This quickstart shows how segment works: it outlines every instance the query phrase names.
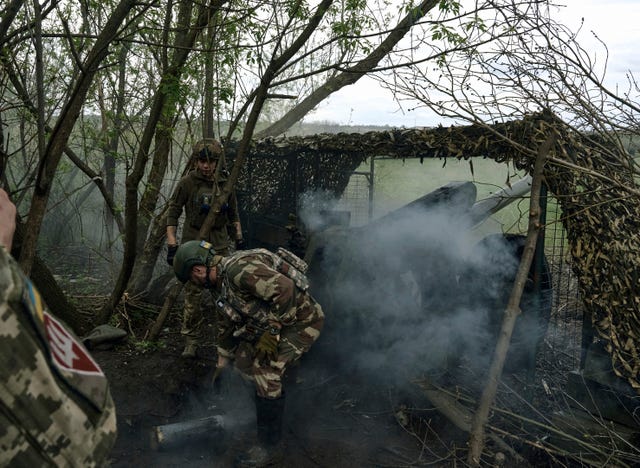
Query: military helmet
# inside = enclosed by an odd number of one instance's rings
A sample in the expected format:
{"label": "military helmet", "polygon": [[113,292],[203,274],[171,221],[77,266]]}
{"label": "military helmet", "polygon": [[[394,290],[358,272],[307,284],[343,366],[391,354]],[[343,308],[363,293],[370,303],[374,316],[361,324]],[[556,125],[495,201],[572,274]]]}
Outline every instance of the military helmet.
{"label": "military helmet", "polygon": [[205,159],[218,160],[224,150],[220,142],[213,138],[207,138],[200,140],[194,144],[192,154],[193,158],[198,159]]}
{"label": "military helmet", "polygon": [[205,241],[192,240],[180,245],[175,255],[173,262],[174,273],[180,282],[185,283],[191,279],[191,269],[197,265],[206,265],[214,256],[215,252],[211,244]]}

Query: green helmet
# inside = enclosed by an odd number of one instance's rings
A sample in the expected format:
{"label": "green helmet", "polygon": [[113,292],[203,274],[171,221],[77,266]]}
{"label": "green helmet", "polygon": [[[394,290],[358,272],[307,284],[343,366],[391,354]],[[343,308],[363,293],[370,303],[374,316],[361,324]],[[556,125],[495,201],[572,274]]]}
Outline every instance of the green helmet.
{"label": "green helmet", "polygon": [[173,262],[174,273],[180,282],[185,283],[191,278],[191,269],[197,265],[207,265],[211,260],[215,254],[213,247],[209,242],[193,240],[180,245],[175,255]]}

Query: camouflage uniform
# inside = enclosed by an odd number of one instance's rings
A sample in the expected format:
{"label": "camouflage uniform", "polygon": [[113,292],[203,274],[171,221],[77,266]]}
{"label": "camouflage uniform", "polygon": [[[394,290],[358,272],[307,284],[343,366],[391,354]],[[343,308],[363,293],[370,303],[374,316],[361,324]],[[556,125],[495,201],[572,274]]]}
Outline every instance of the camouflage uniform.
{"label": "camouflage uniform", "polygon": [[[208,213],[208,209],[202,207],[209,206],[213,203],[215,197],[220,193],[226,179],[221,176],[215,191],[212,180],[204,176],[196,169],[188,174],[180,180],[170,201],[167,219],[167,225],[176,227],[184,206],[185,216],[181,239],[182,243],[191,240],[205,240],[211,243],[218,254],[224,256],[230,254],[232,241],[227,230],[228,226],[239,220],[236,197],[232,194],[227,202],[222,205],[220,212],[216,213],[216,219],[214,225],[210,231],[203,239],[199,239],[199,231]],[[186,283],[184,291],[184,307],[181,334],[197,342],[200,338],[200,331],[203,321],[202,311],[200,305],[203,289],[191,283]]]}
{"label": "camouflage uniform", "polygon": [[[287,276],[277,271],[281,258],[265,249],[254,249],[236,253],[220,261],[217,266],[220,294],[217,306],[219,314],[218,325],[218,352],[221,356],[234,359],[236,368],[248,379],[255,382],[257,397],[274,399],[282,395],[282,377],[288,365],[300,358],[303,353],[307,352],[318,337],[323,326],[324,316],[321,307],[306,290],[299,287]],[[261,362],[255,358],[256,353],[254,347],[258,338],[269,327],[269,321],[282,323],[277,357],[274,361]]]}
{"label": "camouflage uniform", "polygon": [[83,467],[102,466],[116,439],[116,416],[106,377],[87,351],[66,327],[47,311],[39,294],[4,248],[0,247],[0,373],[0,466],[30,466]]}

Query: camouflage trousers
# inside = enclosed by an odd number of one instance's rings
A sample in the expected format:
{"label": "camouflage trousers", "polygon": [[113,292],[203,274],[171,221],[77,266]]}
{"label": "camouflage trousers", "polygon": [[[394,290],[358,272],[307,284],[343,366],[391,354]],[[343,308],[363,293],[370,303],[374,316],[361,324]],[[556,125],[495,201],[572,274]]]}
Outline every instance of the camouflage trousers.
{"label": "camouflage trousers", "polygon": [[290,326],[284,326],[281,332],[278,348],[278,355],[276,359],[261,362],[255,357],[256,353],[252,342],[241,342],[235,352],[235,366],[245,379],[253,382],[258,396],[264,398],[274,399],[282,396],[282,379],[288,367],[310,349],[319,336],[324,322],[324,315],[320,306],[309,295],[305,302],[303,313],[307,318]]}
{"label": "camouflage trousers", "polygon": [[181,333],[184,337],[198,343],[201,339],[202,327],[204,320],[201,306],[201,302],[204,289],[188,281],[184,288],[184,304]]}
{"label": "camouflage trousers", "polygon": [[[186,282],[184,289],[184,305],[182,319],[181,334],[189,341],[195,343],[199,343],[203,341],[202,331],[204,320],[203,311],[201,305],[203,294],[210,294],[210,290],[205,289],[190,282]],[[220,249],[221,255],[229,255],[229,249]],[[209,336],[205,337],[208,339],[216,337],[214,332]]]}

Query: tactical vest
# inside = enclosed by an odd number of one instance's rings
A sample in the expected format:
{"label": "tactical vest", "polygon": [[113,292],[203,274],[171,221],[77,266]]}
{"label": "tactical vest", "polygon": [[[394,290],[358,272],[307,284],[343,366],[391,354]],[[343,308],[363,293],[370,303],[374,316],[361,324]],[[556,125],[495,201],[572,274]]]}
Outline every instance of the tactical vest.
{"label": "tactical vest", "polygon": [[269,311],[268,307],[260,300],[250,305],[235,294],[229,293],[230,287],[227,269],[232,263],[246,256],[256,256],[275,270],[291,279],[299,291],[306,292],[309,287],[309,281],[305,273],[308,268],[307,263],[286,249],[280,248],[274,253],[266,249],[260,248],[239,252],[229,257],[223,258],[218,265],[221,282],[221,293],[216,302],[217,307],[233,322],[237,323],[248,320],[247,325],[234,333],[234,336],[245,339],[252,340],[265,330],[268,322],[267,318]]}

